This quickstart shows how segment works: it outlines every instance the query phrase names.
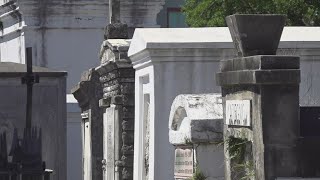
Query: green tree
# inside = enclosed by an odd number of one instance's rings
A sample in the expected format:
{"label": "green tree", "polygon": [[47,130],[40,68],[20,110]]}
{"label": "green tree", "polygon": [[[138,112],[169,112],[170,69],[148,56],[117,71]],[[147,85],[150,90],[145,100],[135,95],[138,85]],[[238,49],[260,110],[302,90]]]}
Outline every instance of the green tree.
{"label": "green tree", "polygon": [[320,26],[320,0],[186,0],[186,4],[184,5],[183,10],[186,16],[186,21],[188,25],[192,27],[219,26],[226,26],[225,21],[225,17],[232,14],[285,14],[287,17],[286,25],[291,26]]}

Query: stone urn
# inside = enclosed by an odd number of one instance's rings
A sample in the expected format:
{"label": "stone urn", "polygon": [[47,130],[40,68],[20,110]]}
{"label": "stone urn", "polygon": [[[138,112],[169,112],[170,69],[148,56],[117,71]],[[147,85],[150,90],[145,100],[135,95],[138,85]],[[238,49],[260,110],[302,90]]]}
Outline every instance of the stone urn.
{"label": "stone urn", "polygon": [[276,14],[237,14],[235,15],[231,15],[226,17],[226,22],[230,31],[233,41],[239,57],[251,56],[256,55],[275,55],[278,47],[281,36],[285,23],[285,16]]}

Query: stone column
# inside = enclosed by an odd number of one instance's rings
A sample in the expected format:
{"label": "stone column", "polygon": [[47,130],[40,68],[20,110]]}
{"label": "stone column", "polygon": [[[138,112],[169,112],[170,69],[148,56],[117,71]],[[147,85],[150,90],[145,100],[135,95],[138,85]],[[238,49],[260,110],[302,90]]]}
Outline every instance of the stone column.
{"label": "stone column", "polygon": [[299,57],[289,56],[279,56],[275,55],[283,28],[285,19],[282,15],[233,15],[226,18],[229,29],[239,56],[238,58],[221,61],[220,66],[220,72],[216,74],[216,80],[222,89],[224,113],[224,117],[225,167],[225,175],[227,180],[238,179],[245,177],[258,180],[273,180],[278,177],[297,177],[299,169],[298,158],[299,118],[299,102],[300,64]]}
{"label": "stone column", "polygon": [[[129,41],[125,40],[126,36],[126,25],[120,24],[111,24],[107,27],[111,28],[107,32],[108,39],[104,41],[100,55],[101,61],[101,65],[95,69],[99,72],[101,82],[103,86],[103,97],[100,101],[100,105],[104,110],[103,127],[104,131],[103,135],[104,141],[103,147],[104,151],[103,169],[105,180],[133,180],[133,162],[134,132],[134,82],[135,72],[127,55],[127,53],[129,46]],[[120,39],[112,39],[114,38],[122,38]]]}
{"label": "stone column", "polygon": [[71,91],[74,96],[77,100],[82,111],[82,129],[83,155],[83,178],[90,180],[98,179],[102,179],[102,171],[101,164],[103,148],[102,147],[102,124],[103,126],[102,119],[103,112],[99,105],[99,100],[102,96],[102,90],[101,85],[99,79],[99,74],[94,69],[90,69],[82,74],[81,80]]}

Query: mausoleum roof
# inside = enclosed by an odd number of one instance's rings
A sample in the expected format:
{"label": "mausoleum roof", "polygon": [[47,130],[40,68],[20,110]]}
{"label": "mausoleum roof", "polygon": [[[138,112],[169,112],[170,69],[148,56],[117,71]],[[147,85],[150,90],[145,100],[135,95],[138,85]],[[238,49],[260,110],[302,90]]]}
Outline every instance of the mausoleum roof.
{"label": "mausoleum roof", "polygon": [[[26,65],[24,64],[9,62],[0,62],[0,73],[1,77],[6,76],[19,76],[22,74],[26,73]],[[54,70],[47,68],[43,67],[33,66],[33,72],[35,72],[41,76],[45,76],[43,77],[50,76],[63,76],[67,75],[67,72]]]}
{"label": "mausoleum roof", "polygon": [[[136,28],[129,50],[128,55],[131,56],[140,52],[146,49],[156,49],[189,48],[233,48],[233,45],[230,33],[227,27],[208,27],[204,28]],[[319,43],[316,47],[320,47],[320,27],[285,27],[282,34],[281,41],[279,47],[287,48],[292,47],[299,47],[316,48],[314,42]],[[310,42],[313,45],[309,47]],[[296,42],[298,43],[291,43]]]}

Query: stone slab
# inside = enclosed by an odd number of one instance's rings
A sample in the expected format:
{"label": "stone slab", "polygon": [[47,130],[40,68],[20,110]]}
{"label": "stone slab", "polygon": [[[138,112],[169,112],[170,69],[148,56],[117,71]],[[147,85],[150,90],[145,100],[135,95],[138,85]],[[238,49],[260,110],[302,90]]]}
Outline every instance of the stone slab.
{"label": "stone slab", "polygon": [[[133,44],[129,47],[128,55],[131,56],[146,49],[162,49],[173,48],[177,49],[186,48],[212,48],[210,49],[234,48],[231,36],[229,32],[228,27],[210,27],[208,28],[140,28],[136,28],[134,38],[133,36],[132,42]],[[289,48],[287,47],[296,48],[312,48],[319,47],[317,41],[320,41],[320,27],[285,27],[282,34],[279,46],[279,48]]]}
{"label": "stone slab", "polygon": [[284,70],[249,70],[237,71],[233,71],[218,73],[216,75],[216,81],[219,86],[252,84],[268,85],[275,84],[299,84],[300,82],[300,70],[290,69],[286,69]]}
{"label": "stone slab", "polygon": [[233,71],[248,70],[252,70],[283,69],[299,69],[300,67],[300,61],[298,56],[286,56],[264,55],[260,55],[258,56],[252,56],[241,58],[237,58],[226,60],[222,60],[220,66],[220,71],[222,72]]}
{"label": "stone slab", "polygon": [[115,175],[114,173],[115,169],[115,113],[116,113],[114,107],[110,107],[106,109],[106,113],[104,114],[105,118],[103,123],[104,129],[104,148],[104,158],[106,158],[106,175],[107,179],[113,180]]}
{"label": "stone slab", "polygon": [[175,161],[174,172],[175,178],[180,178],[185,179],[192,178],[194,171],[194,161],[193,148],[181,147],[177,147],[175,150]]}

